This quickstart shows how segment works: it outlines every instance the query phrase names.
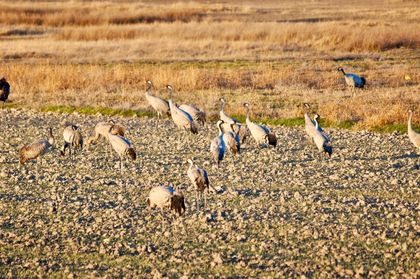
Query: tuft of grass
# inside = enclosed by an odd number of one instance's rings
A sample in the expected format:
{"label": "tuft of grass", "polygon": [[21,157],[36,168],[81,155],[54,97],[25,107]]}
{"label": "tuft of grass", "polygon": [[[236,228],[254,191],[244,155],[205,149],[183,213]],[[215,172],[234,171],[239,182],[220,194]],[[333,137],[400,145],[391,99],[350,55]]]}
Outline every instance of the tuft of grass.
{"label": "tuft of grass", "polygon": [[389,133],[396,132],[403,133],[407,133],[407,124],[393,123],[395,124],[388,124],[379,126],[375,126],[371,128],[371,130],[376,132],[383,133]]}

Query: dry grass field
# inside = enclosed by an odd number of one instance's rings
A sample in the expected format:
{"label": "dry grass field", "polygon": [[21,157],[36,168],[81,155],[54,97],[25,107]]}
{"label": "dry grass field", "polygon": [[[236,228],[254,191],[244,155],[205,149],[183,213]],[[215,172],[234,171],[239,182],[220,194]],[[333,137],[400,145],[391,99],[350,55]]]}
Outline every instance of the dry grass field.
{"label": "dry grass field", "polygon": [[[206,2],[134,1],[51,1],[45,2],[1,1],[0,6],[0,51],[2,62],[1,75],[6,76],[12,85],[11,106],[30,107],[43,110],[72,109],[84,108],[84,112],[113,108],[116,112],[127,111],[144,112],[148,110],[144,97],[145,81],[152,78],[158,91],[169,83],[175,86],[178,101],[195,103],[205,108],[211,116],[216,112],[218,97],[225,96],[229,103],[227,110],[236,115],[243,115],[242,103],[246,101],[253,103],[255,116],[266,122],[273,119],[293,119],[302,117],[302,102],[311,102],[328,125],[358,129],[389,130],[403,130],[407,108],[420,109],[419,78],[420,15],[418,1],[354,1],[343,3],[327,1],[264,1],[233,1],[210,4]],[[338,66],[367,77],[367,87],[354,100],[344,84],[344,80],[336,70]]]}
{"label": "dry grass field", "polygon": [[[410,142],[406,133],[408,109],[414,110],[413,126],[420,129],[420,2],[416,0],[361,1],[293,0],[169,1],[165,0],[49,1],[0,1],[0,72],[11,84],[10,100],[0,110],[0,278],[96,278],[179,278],[420,278],[419,256],[420,161],[419,150]],[[220,109],[219,97],[227,99],[225,111],[241,121],[245,120],[244,102],[251,103],[252,119],[266,124],[278,137],[278,147],[259,148],[252,139],[248,140],[237,157],[227,156],[219,169],[210,162],[209,143],[218,134],[214,124]],[[116,152],[105,154],[107,143],[103,142],[67,157],[59,156],[65,122],[72,122],[80,127],[86,143],[96,123],[112,118],[128,129],[127,136],[136,149],[137,161],[126,163],[126,169],[120,174]],[[210,119],[187,144],[170,119],[158,120],[145,99],[146,82],[149,78],[154,84],[154,94],[169,99],[164,85],[171,84],[175,88],[172,97],[177,103],[192,103],[204,109]],[[146,198],[151,188],[158,185],[175,185],[184,191],[187,207],[184,216],[178,218],[147,208]],[[320,159],[313,145],[307,143],[303,125],[304,102],[311,104],[312,112],[320,113],[322,126],[332,139],[333,153],[331,158]],[[218,190],[208,195],[208,208],[195,212],[195,192],[186,174],[186,158],[192,158],[209,172],[210,182]],[[53,127],[55,149],[45,155],[38,171],[33,162],[18,168],[19,148],[45,136],[48,127]],[[337,67],[366,77],[367,85],[353,97]]]}

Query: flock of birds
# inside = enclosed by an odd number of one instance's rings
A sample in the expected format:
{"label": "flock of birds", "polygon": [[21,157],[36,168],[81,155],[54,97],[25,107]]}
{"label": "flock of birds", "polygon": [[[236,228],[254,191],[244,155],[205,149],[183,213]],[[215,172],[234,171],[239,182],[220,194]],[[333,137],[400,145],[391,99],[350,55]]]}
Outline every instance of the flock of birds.
{"label": "flock of birds", "polygon": [[[210,152],[211,158],[218,168],[226,153],[230,153],[234,155],[240,154],[241,146],[250,134],[258,145],[268,147],[277,145],[277,137],[270,129],[263,125],[253,122],[250,118],[250,105],[245,102],[246,114],[246,126],[224,112],[226,101],[220,97],[221,107],[217,123],[218,135],[210,142]],[[167,84],[166,89],[171,96],[169,101],[153,95],[153,81],[147,80],[145,96],[148,103],[156,111],[158,118],[170,115],[174,123],[181,131],[181,140],[198,133],[199,125],[204,125],[206,118],[205,112],[196,106],[183,104],[179,106],[172,101],[173,86]],[[123,161],[127,159],[136,160],[136,152],[131,142],[125,136],[126,129],[121,124],[110,121],[97,123],[94,129],[94,135],[87,140],[87,146],[94,144],[101,138],[108,142],[107,152],[110,146],[119,156],[120,160],[120,172],[124,171]],[[173,187],[157,186],[150,190],[147,202],[150,208],[158,207],[162,210],[167,207],[181,215],[185,212],[185,200],[182,191]],[[318,121],[319,115],[315,114],[312,119],[308,113],[309,105],[305,104],[304,120],[306,133],[309,141],[317,147],[321,155],[326,154],[331,157],[333,150],[330,137],[320,126]],[[193,159],[188,159],[189,166],[187,174],[196,191],[196,206],[198,211],[200,207],[199,200],[206,206],[206,193],[211,188],[217,192],[210,184],[207,171],[194,164]],[[20,166],[33,159],[41,160],[42,156],[51,151],[54,145],[54,138],[51,127],[49,130],[49,138],[41,139],[21,148],[19,152],[19,158]],[[80,129],[75,125],[66,123],[63,133],[64,144],[59,152],[65,157],[67,148],[69,154],[83,148],[83,139]],[[337,69],[344,74],[346,82],[352,89],[363,88],[366,82],[365,78],[352,74],[346,74],[342,68]],[[420,134],[412,129],[412,113],[410,109],[408,123],[408,136],[413,144],[420,149]],[[0,80],[0,88],[3,92],[0,96],[1,101],[6,101],[10,91],[10,86],[4,78]],[[185,140],[189,144],[190,140]]]}

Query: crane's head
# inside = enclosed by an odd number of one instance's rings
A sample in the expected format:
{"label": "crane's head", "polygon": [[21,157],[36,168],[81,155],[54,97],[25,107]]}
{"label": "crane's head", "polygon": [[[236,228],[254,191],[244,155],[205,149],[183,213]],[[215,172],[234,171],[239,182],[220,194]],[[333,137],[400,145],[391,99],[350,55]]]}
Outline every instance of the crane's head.
{"label": "crane's head", "polygon": [[166,85],[166,89],[170,91],[174,90],[172,89],[174,88],[170,85]]}
{"label": "crane's head", "polygon": [[244,105],[243,103],[244,107],[248,108],[249,107],[249,103],[244,103]]}
{"label": "crane's head", "polygon": [[218,120],[216,124],[216,126],[222,130],[222,124],[225,122],[222,120]]}
{"label": "crane's head", "polygon": [[153,84],[151,80],[147,80],[146,82],[148,85],[152,85]]}
{"label": "crane's head", "polygon": [[220,98],[219,101],[221,101],[224,105],[225,101],[224,98]]}
{"label": "crane's head", "polygon": [[338,73],[339,72],[343,72],[341,73],[345,74],[344,69],[341,67],[337,68]]}
{"label": "crane's head", "polygon": [[188,159],[187,162],[191,165],[193,165],[193,160],[192,159]]}

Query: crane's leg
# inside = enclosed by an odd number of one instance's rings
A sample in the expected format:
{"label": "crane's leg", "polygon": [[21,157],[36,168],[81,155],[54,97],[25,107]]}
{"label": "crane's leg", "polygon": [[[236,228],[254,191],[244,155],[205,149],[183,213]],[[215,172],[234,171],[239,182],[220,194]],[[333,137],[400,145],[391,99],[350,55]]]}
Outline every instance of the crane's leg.
{"label": "crane's leg", "polygon": [[207,203],[206,196],[206,192],[204,191],[203,190],[202,194],[204,202],[204,209],[206,209]]}
{"label": "crane's leg", "polygon": [[120,159],[120,172],[123,173],[123,160],[121,156]]}

